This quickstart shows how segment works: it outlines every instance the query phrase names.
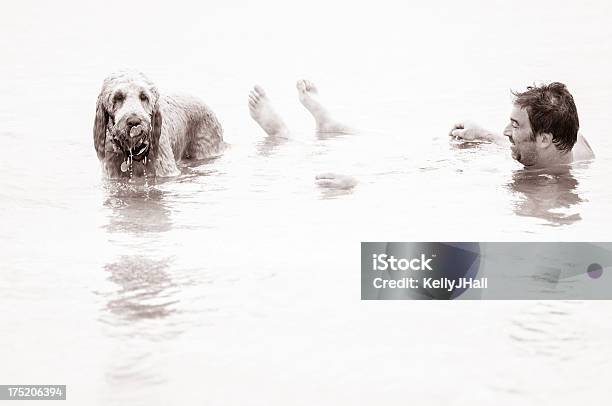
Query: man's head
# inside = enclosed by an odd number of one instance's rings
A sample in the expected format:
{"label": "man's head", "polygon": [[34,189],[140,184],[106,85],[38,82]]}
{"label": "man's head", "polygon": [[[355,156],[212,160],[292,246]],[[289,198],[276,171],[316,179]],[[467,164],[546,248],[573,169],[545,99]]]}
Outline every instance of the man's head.
{"label": "man's head", "polygon": [[525,92],[512,92],[515,97],[514,104],[509,123],[504,132],[512,144],[512,157],[527,167],[536,168],[542,168],[557,163],[563,163],[576,142],[579,126],[579,121],[576,107],[572,96],[563,83],[554,82],[550,84],[537,87],[528,87]]}

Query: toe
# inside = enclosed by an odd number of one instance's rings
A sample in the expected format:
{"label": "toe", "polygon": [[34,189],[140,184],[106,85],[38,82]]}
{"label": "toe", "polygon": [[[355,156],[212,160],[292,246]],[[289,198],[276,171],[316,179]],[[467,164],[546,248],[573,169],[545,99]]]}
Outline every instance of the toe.
{"label": "toe", "polygon": [[298,80],[296,84],[297,89],[301,92],[304,92],[306,88],[305,81],[303,80]]}
{"label": "toe", "polygon": [[316,87],[314,83],[310,81],[305,81],[306,85],[306,89],[309,91],[313,91],[314,92],[316,91]]}
{"label": "toe", "polygon": [[255,85],[254,88],[254,90],[258,96],[263,97],[265,96],[265,92],[263,88],[261,86],[257,85]]}

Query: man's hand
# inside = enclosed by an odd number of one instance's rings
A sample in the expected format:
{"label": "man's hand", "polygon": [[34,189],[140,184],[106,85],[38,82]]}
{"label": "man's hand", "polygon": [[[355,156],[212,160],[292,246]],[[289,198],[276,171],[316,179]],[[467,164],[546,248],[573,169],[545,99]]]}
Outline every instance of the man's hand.
{"label": "man's hand", "polygon": [[316,176],[316,182],[319,186],[327,188],[342,189],[350,189],[354,187],[358,182],[355,178],[345,175],[330,173],[324,173]]}
{"label": "man's hand", "polygon": [[490,132],[470,121],[461,121],[463,122],[456,123],[450,131],[449,136],[459,139],[470,141],[476,140],[480,140],[493,141],[494,135]]}

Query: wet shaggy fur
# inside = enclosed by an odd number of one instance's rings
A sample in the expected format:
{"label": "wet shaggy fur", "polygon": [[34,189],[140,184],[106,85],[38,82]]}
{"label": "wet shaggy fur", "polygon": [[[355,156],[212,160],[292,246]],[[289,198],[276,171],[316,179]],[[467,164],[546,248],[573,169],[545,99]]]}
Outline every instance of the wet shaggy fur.
{"label": "wet shaggy fur", "polygon": [[132,175],[138,176],[144,174],[161,177],[168,177],[180,174],[177,164],[180,159],[203,159],[219,155],[225,147],[222,128],[216,117],[206,104],[194,97],[183,95],[160,95],[156,87],[146,76],[139,72],[121,71],[108,76],[104,81],[98,97],[93,131],[95,148],[105,174],[110,177],[130,176],[128,172],[121,172],[121,164],[126,161],[128,154],[121,146],[120,140],[129,139],[129,119],[138,119],[147,130],[145,136],[149,146],[146,159],[134,160]]}

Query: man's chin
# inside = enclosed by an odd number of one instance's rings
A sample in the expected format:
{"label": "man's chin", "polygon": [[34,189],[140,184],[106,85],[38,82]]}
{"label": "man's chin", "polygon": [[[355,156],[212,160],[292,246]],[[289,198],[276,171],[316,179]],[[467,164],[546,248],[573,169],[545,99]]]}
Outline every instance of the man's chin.
{"label": "man's chin", "polygon": [[521,162],[521,154],[517,151],[513,149],[512,148],[511,154],[513,159],[519,162]]}
{"label": "man's chin", "polygon": [[516,152],[518,153],[513,152],[512,155],[513,159],[514,159],[518,162],[523,165],[524,169],[537,169],[540,167],[537,165],[537,161],[533,160],[523,159],[524,158],[521,154],[521,153]]}

